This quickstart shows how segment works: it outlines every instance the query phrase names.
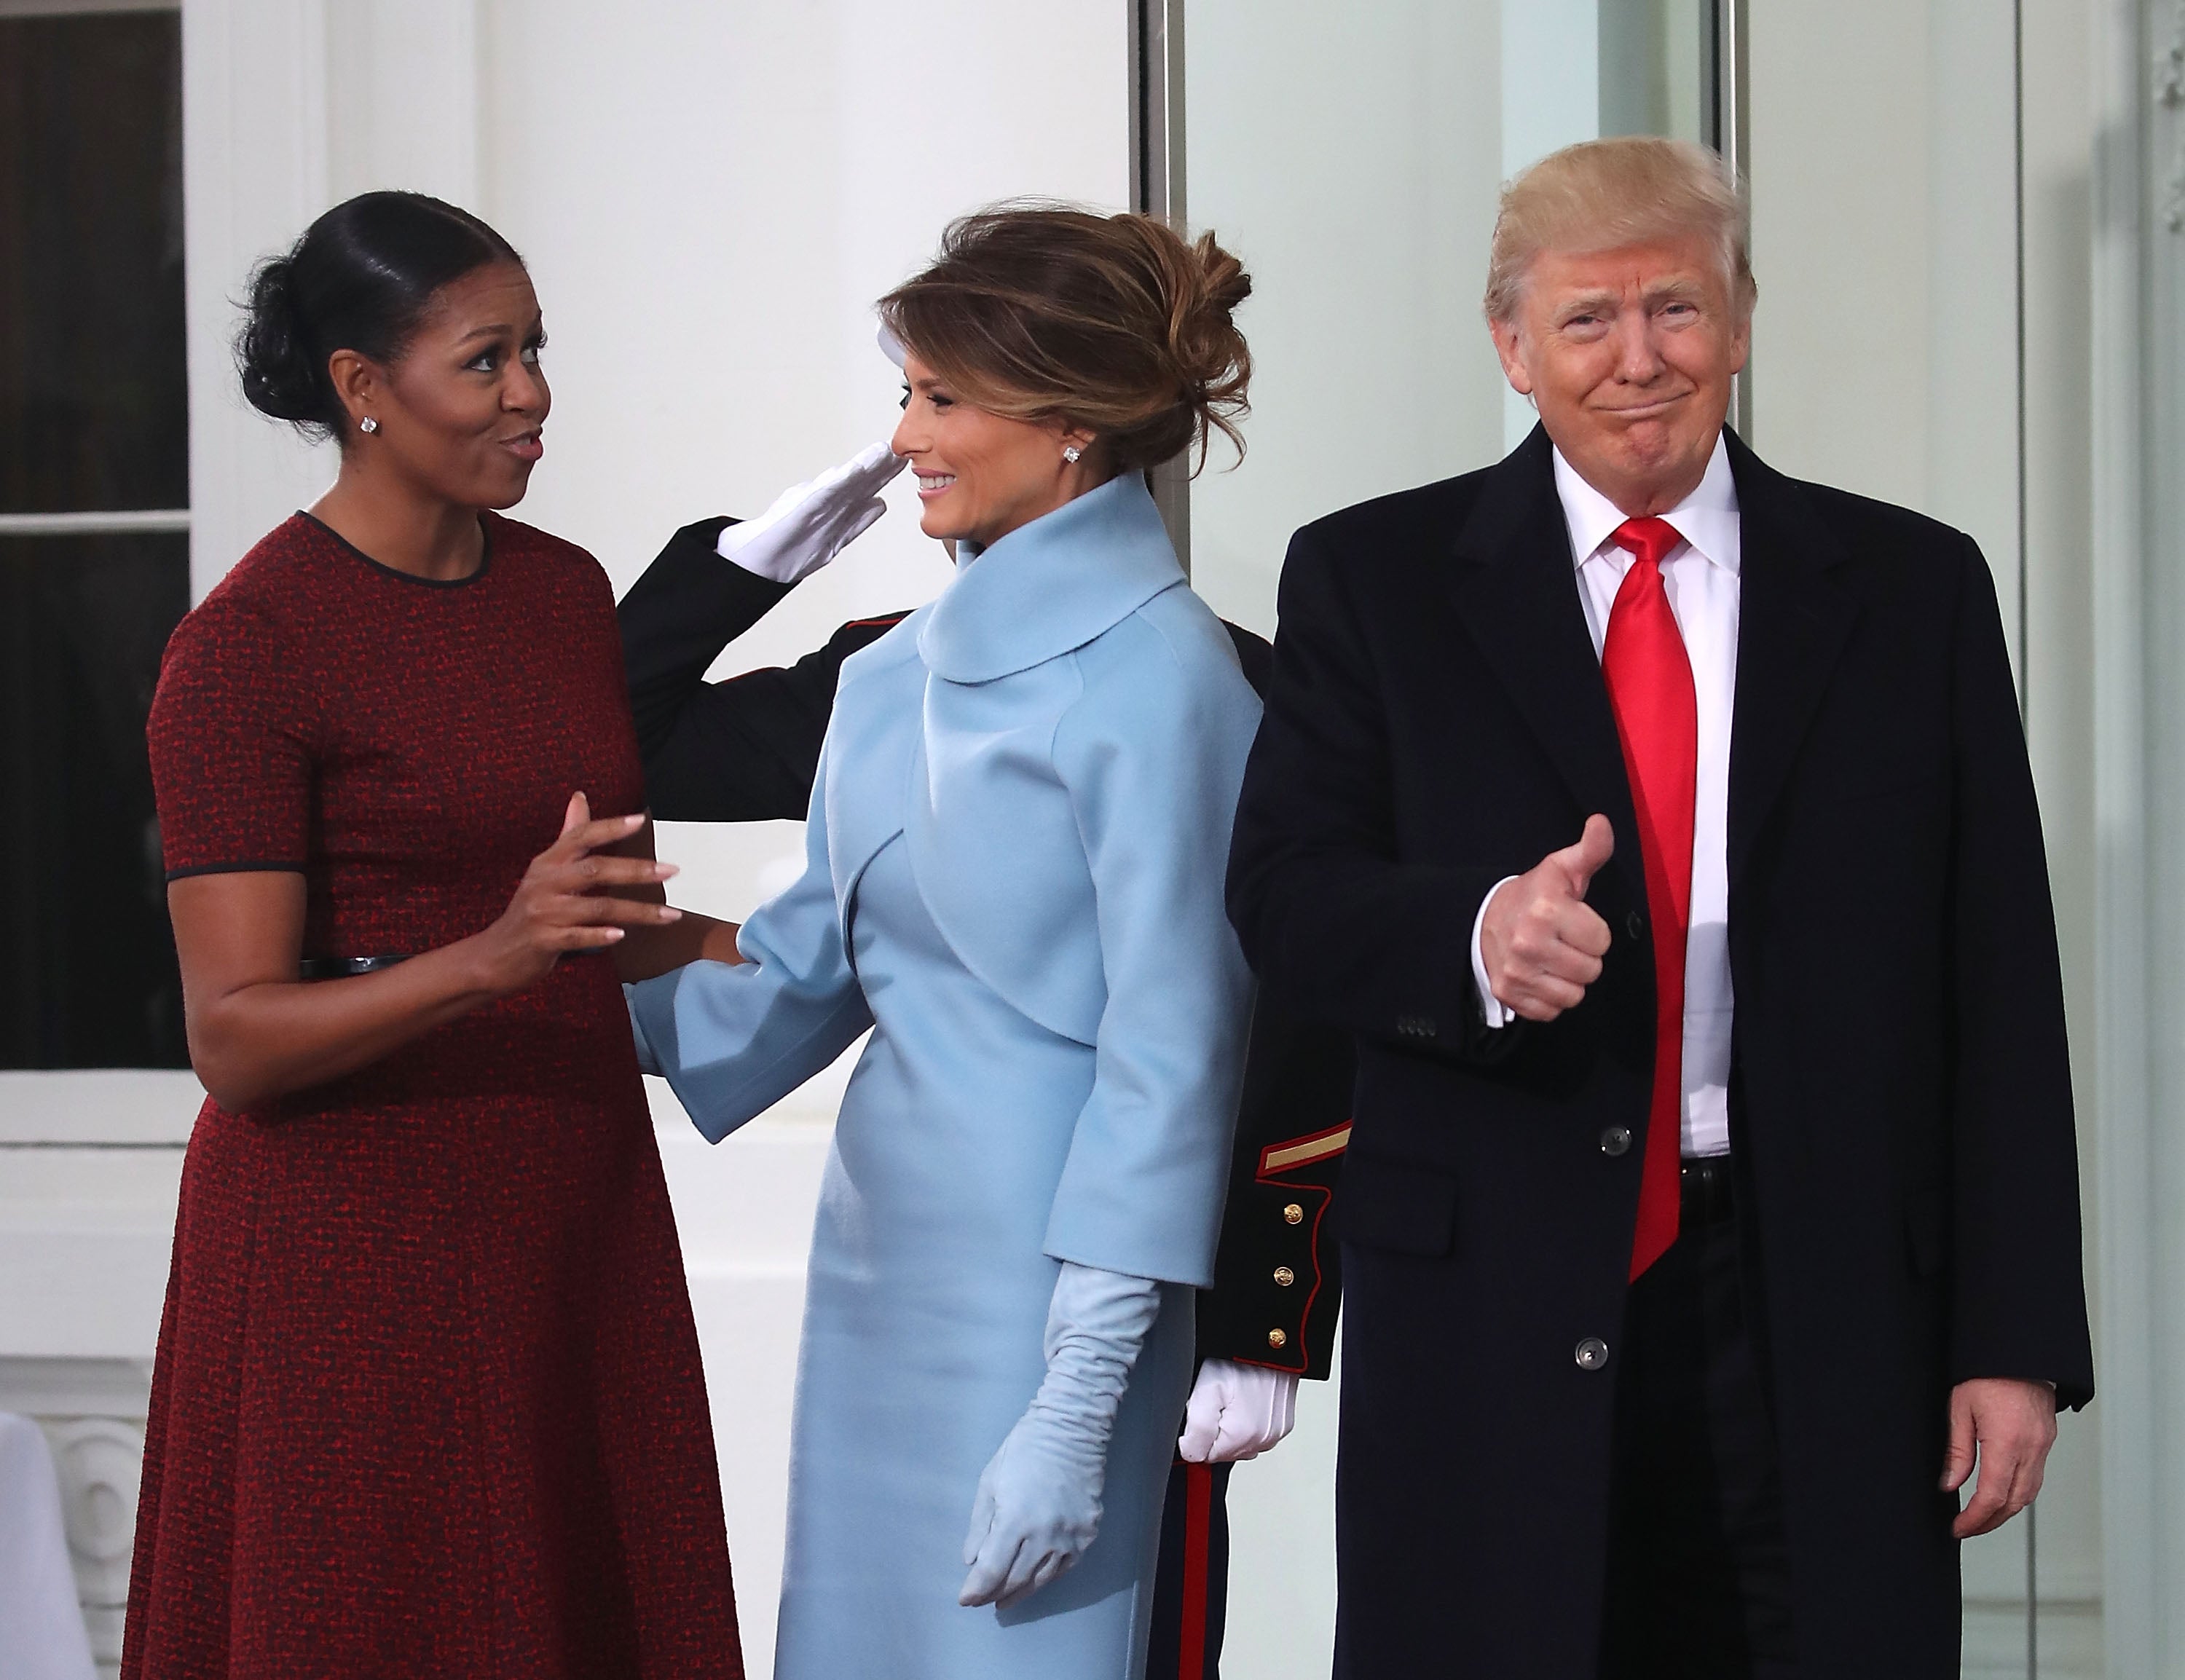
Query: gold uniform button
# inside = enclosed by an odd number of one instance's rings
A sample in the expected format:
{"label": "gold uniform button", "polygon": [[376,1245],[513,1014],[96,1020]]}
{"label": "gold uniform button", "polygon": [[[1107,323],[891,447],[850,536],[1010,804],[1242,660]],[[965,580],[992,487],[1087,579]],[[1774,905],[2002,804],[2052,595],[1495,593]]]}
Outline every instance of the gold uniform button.
{"label": "gold uniform button", "polygon": [[1278,1350],[1286,1346],[1288,1338],[1286,1332],[1280,1328],[1273,1328],[1268,1332],[1267,1340],[1269,1348]]}
{"label": "gold uniform button", "polygon": [[1295,1273],[1292,1268],[1286,1265],[1277,1267],[1273,1273],[1273,1280],[1279,1287],[1288,1287],[1295,1282]]}
{"label": "gold uniform button", "polygon": [[1288,1224],[1294,1225],[1302,1223],[1305,1216],[1305,1212],[1301,1205],[1293,1203],[1285,1206],[1282,1210],[1282,1217]]}

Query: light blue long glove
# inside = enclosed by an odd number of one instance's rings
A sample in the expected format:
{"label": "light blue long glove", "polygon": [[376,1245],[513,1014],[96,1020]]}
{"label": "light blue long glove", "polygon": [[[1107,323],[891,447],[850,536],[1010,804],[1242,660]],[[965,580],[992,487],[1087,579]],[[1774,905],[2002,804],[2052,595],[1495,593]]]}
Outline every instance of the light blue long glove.
{"label": "light blue long glove", "polygon": [[1092,1544],[1100,1524],[1106,1455],[1120,1399],[1160,1304],[1158,1281],[1065,1263],[1053,1297],[1044,1339],[1047,1372],[1038,1393],[981,1475],[964,1552],[969,1571],[959,1593],[960,1605],[1012,1606],[1065,1572]]}

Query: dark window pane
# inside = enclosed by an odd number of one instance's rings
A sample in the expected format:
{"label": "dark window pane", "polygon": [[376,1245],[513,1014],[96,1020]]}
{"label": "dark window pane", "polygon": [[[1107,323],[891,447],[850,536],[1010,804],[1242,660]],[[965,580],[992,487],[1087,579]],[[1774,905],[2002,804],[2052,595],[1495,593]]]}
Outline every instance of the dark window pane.
{"label": "dark window pane", "polygon": [[8,820],[0,832],[0,1069],[185,1066],[179,980],[166,911],[144,729],[165,643],[188,604],[187,538],[178,533],[0,539],[0,785],[6,786]]}
{"label": "dark window pane", "polygon": [[0,513],[186,507],[187,496],[178,13],[159,12],[0,18]]}

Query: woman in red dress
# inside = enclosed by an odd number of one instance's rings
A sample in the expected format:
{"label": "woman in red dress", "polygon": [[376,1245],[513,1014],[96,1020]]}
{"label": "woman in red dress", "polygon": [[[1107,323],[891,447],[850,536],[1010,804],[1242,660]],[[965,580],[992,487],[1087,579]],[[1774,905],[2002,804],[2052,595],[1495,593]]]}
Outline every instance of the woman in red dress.
{"label": "woman in red dress", "polygon": [[701,955],[719,932],[667,908],[650,847],[609,583],[588,554],[496,513],[523,495],[547,411],[538,304],[516,253],[475,217],[418,194],[372,193],[334,209],[256,277],[239,351],[246,395],[265,412],[340,439],[336,486],[259,544],[177,629],[167,652],[149,732],[193,1063],[210,1093],[189,1145],[154,1384],[122,1673],[132,1677],[733,1677],[741,1675],[717,1465],[682,1263],[618,981]]}

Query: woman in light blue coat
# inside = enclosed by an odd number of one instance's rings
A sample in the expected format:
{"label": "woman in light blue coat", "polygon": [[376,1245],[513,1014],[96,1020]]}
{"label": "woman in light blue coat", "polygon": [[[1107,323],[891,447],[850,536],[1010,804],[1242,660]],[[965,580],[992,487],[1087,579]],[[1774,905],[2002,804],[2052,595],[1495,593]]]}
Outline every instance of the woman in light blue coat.
{"label": "woman in light blue coat", "polygon": [[1221,624],[1187,585],[1143,475],[1241,413],[1249,360],[1230,315],[1249,286],[1232,257],[1143,217],[1005,209],[958,222],[933,267],[882,301],[883,319],[905,352],[906,412],[892,445],[918,472],[925,531],[955,543],[958,572],[940,597],[845,664],[808,826],[806,874],[740,929],[739,963],[701,962],[631,990],[640,1039],[703,1131],[716,1141],[824,1068],[869,1026],[826,1164],[812,1258],[793,1440],[790,1525],[775,1671],[781,1680],[1134,1680],[1143,1667],[1163,1490],[1192,1370],[1193,1288],[1211,1282],[1251,984],[1221,905],[1231,820],[1259,709]]}

